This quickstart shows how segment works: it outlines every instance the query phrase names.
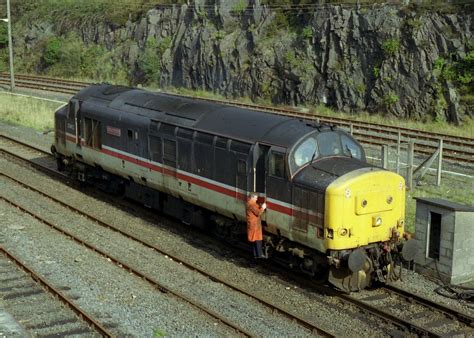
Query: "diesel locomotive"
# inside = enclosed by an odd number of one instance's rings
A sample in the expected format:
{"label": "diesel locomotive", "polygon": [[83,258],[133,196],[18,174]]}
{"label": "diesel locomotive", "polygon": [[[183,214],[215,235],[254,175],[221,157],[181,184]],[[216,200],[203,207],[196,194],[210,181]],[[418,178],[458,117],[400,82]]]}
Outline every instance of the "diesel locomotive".
{"label": "diesel locomotive", "polygon": [[275,115],[263,112],[126,87],[101,84],[85,88],[55,113],[55,142],[52,148],[60,170],[68,170],[73,177],[83,182],[89,182],[113,193],[120,194],[179,219],[184,223],[208,229],[227,239],[245,241],[245,216],[246,198],[250,192],[257,192],[267,203],[267,210],[262,217],[264,232],[264,248],[267,255],[314,276],[325,274],[330,282],[347,292],[362,289],[375,281],[386,282],[397,277],[396,266],[402,259],[413,259],[415,249],[412,241],[404,241],[405,203],[405,182],[401,176],[366,163],[364,149],[349,134],[336,128],[292,117]]}

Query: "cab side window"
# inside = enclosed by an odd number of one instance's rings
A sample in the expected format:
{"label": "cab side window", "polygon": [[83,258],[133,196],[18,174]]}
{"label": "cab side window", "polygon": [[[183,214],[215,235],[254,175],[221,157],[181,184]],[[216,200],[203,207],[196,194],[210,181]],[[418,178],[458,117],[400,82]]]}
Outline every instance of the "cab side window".
{"label": "cab side window", "polygon": [[272,152],[272,153],[270,157],[269,169],[269,173],[271,176],[283,178],[285,177],[285,161],[284,163],[285,158],[284,154],[275,152]]}

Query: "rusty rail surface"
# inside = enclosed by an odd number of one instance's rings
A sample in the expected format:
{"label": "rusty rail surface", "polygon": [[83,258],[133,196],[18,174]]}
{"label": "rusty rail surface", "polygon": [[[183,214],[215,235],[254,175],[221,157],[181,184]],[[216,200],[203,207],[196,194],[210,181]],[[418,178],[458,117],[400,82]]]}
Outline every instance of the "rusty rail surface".
{"label": "rusty rail surface", "polygon": [[[221,100],[171,93],[167,93],[174,96],[195,99],[222,104],[238,106],[244,108],[272,113],[280,115],[291,116],[322,122],[344,128],[350,131],[361,143],[374,145],[395,144],[399,136],[403,143],[411,139],[415,140],[415,152],[424,155],[430,155],[436,150],[439,139],[443,139],[444,145],[443,157],[448,160],[472,164],[474,163],[474,138],[464,137],[442,133],[422,131],[417,129],[393,126],[386,124],[363,122],[353,119],[325,116],[314,113],[306,113],[293,108],[284,108],[258,105],[226,100]],[[50,91],[73,95],[85,87],[92,84],[87,82],[66,80],[42,76],[16,75],[19,88],[20,87]],[[8,73],[0,73],[5,78],[0,80],[0,84],[9,85]]]}
{"label": "rusty rail surface", "polygon": [[[134,241],[163,255],[166,255],[178,263],[180,263],[189,269],[209,278],[214,281],[222,284],[233,290],[238,292],[258,301],[258,302],[298,323],[300,325],[322,336],[333,337],[334,335],[302,317],[287,310],[257,295],[251,293],[243,289],[236,285],[205,271],[197,266],[174,255],[157,246],[140,239],[120,229],[109,223],[103,221],[85,212],[80,210],[73,206],[58,199],[47,193],[33,187],[7,174],[0,172],[0,177],[5,177],[28,189],[33,191],[78,214],[94,222],[103,227],[118,233]],[[43,167],[34,162],[30,164],[42,170],[52,171],[49,167]],[[38,150],[33,146],[23,143],[24,146],[34,150]],[[15,154],[14,156],[24,161],[29,161]],[[12,154],[4,149],[0,149],[10,155]],[[60,173],[55,173],[62,176],[64,176]],[[16,141],[13,139],[9,138],[9,140]]]}
{"label": "rusty rail surface", "polygon": [[[28,274],[39,284],[51,294],[56,298],[62,302],[65,306],[73,311],[77,316],[88,324],[92,329],[96,331],[101,335],[105,337],[114,337],[112,333],[90,315],[83,310],[61,292],[42,277],[31,268],[29,267],[5,248],[0,245],[0,252],[10,259],[12,261],[19,267]],[[2,196],[0,196],[0,199],[6,202],[12,204]]]}

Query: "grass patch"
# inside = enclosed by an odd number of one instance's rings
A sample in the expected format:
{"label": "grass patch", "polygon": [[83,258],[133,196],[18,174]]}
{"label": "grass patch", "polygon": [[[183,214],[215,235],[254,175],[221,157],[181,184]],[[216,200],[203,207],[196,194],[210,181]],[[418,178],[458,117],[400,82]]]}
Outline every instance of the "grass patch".
{"label": "grass patch", "polygon": [[473,206],[474,204],[474,197],[472,193],[474,186],[474,178],[466,178],[446,175],[442,177],[442,182],[441,186],[430,185],[420,186],[416,187],[410,191],[407,191],[406,198],[406,212],[407,230],[413,232],[414,232],[414,228],[416,211],[416,202],[415,197],[428,197],[445,199],[462,204]]}
{"label": "grass patch", "polygon": [[49,131],[54,129],[54,113],[62,104],[58,102],[47,101],[42,99],[13,95],[4,92],[0,92],[0,120],[4,122],[30,127],[40,131]]}

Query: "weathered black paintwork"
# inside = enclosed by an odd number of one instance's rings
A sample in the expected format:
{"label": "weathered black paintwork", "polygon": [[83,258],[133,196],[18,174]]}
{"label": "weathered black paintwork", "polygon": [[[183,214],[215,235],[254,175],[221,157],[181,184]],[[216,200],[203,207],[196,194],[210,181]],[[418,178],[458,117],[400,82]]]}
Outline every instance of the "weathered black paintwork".
{"label": "weathered black paintwork", "polygon": [[380,170],[375,167],[363,161],[357,159],[345,157],[325,157],[317,160],[305,167],[296,174],[293,179],[293,183],[302,186],[324,193],[328,186],[336,179],[343,175],[361,168],[374,168],[374,170]]}
{"label": "weathered black paintwork", "polygon": [[[315,211],[318,215],[318,224],[322,226],[325,191],[328,185],[338,177],[359,168],[370,167],[367,163],[348,157],[333,157],[321,158],[303,168],[291,179],[287,165],[281,177],[270,175],[267,163],[273,154],[279,154],[285,158],[285,163],[291,149],[310,133],[330,130],[330,126],[320,125],[300,119],[180,97],[167,94],[149,92],[139,89],[102,84],[87,87],[72,98],[70,107],[57,112],[56,120],[67,117],[66,128],[68,133],[75,134],[75,119],[71,107],[76,103],[81,106],[77,118],[80,122],[86,118],[100,121],[101,143],[110,147],[229,185],[249,192],[255,190],[265,193],[267,197],[294,205],[298,207]],[[119,128],[121,132],[120,137],[106,132],[107,127]],[[256,187],[254,186],[253,171],[256,167]],[[303,230],[308,223],[300,222]],[[79,132],[83,136],[84,130]]]}

